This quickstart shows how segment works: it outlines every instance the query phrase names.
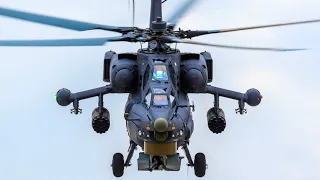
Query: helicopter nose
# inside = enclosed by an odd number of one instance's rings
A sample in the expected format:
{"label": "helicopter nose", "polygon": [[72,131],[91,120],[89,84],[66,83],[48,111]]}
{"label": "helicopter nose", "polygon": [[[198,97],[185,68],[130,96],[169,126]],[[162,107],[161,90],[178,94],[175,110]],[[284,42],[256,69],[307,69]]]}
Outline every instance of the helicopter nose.
{"label": "helicopter nose", "polygon": [[157,118],[154,123],[154,127],[156,131],[162,133],[167,131],[168,129],[168,121],[164,118]]}

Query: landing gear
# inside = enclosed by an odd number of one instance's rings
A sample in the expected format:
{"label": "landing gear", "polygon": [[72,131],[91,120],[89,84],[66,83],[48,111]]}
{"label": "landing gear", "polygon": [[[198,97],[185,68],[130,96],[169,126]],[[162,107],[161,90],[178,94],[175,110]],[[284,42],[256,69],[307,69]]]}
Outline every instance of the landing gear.
{"label": "landing gear", "polygon": [[188,146],[189,142],[187,141],[183,146],[183,148],[185,152],[188,162],[188,166],[194,167],[194,171],[196,176],[198,177],[202,177],[205,176],[206,170],[207,169],[206,158],[204,154],[202,153],[198,153],[195,155],[194,162],[193,161],[191,157],[190,152],[188,148]]}
{"label": "landing gear", "polygon": [[132,140],[130,143],[130,146],[128,150],[128,152],[129,152],[126,160],[124,163],[124,156],[120,153],[115,153],[113,157],[112,163],[111,167],[112,165],[113,174],[115,177],[119,177],[123,176],[124,172],[124,167],[126,167],[131,166],[130,162],[133,155],[133,153],[136,148],[137,144],[135,144]]}
{"label": "landing gear", "polygon": [[121,177],[123,175],[124,171],[124,158],[122,154],[121,153],[118,153],[114,154],[112,162],[112,167],[113,173],[115,177]]}
{"label": "landing gear", "polygon": [[204,154],[202,153],[198,153],[195,155],[194,164],[194,171],[196,176],[199,177],[203,177],[205,174],[207,166],[206,162],[206,158]]}
{"label": "landing gear", "polygon": [[[179,156],[179,153],[169,156],[155,156],[151,157],[150,155],[144,154],[142,151],[139,155],[138,164],[138,170],[141,171],[165,170],[168,171],[180,171],[181,160],[183,158]],[[112,164],[113,175],[116,177],[122,177],[124,173],[124,167],[131,166],[130,162],[132,158],[134,151],[138,145],[131,140],[130,145],[128,152],[128,156],[124,162],[124,156],[120,153],[115,153],[113,157]],[[191,156],[188,147],[189,142],[187,140],[182,147],[185,152],[188,162],[188,166],[194,167],[194,172],[197,177],[204,177],[207,169],[206,158],[203,153],[197,153],[194,158],[194,162]]]}

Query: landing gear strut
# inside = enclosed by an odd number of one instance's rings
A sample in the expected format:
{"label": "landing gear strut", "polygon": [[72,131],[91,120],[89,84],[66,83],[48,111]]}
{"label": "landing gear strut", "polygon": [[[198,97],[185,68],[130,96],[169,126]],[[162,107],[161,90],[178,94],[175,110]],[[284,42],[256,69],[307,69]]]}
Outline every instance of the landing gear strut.
{"label": "landing gear strut", "polygon": [[205,175],[207,167],[206,160],[206,158],[204,154],[202,153],[198,153],[195,155],[194,162],[193,161],[191,157],[190,152],[188,148],[189,141],[186,141],[182,148],[185,152],[188,162],[188,166],[194,167],[194,171],[196,176],[199,177],[203,177]]}
{"label": "landing gear strut", "polygon": [[124,173],[124,167],[132,166],[130,162],[132,158],[135,148],[136,150],[137,144],[132,141],[130,141],[130,146],[128,150],[128,152],[129,152],[125,162],[124,163],[124,158],[122,154],[120,153],[115,153],[113,157],[112,164],[113,175],[116,177],[121,177]]}

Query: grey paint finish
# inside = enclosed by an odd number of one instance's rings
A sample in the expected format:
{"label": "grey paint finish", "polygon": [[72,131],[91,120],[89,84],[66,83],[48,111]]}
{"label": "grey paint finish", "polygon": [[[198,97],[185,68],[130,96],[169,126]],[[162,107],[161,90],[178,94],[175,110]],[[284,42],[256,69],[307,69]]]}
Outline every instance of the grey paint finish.
{"label": "grey paint finish", "polygon": [[[156,45],[154,49],[141,49],[134,53],[128,53],[120,54],[110,51],[106,53],[104,61],[104,80],[111,83],[105,87],[72,94],[69,90],[63,89],[57,93],[57,102],[61,105],[65,106],[73,102],[74,108],[71,112],[81,113],[81,109],[79,109],[79,100],[89,98],[95,96],[99,96],[99,108],[103,109],[103,100],[102,95],[110,93],[124,93],[129,94],[124,111],[126,122],[127,131],[130,138],[131,144],[140,146],[144,150],[144,141],[155,144],[177,142],[177,148],[182,147],[185,151],[190,166],[196,166],[197,161],[193,162],[188,149],[189,141],[194,129],[194,125],[191,110],[195,107],[189,103],[188,93],[207,93],[215,95],[214,107],[210,109],[210,116],[208,116],[208,126],[211,131],[215,133],[220,133],[225,129],[216,127],[225,126],[225,115],[220,113],[219,102],[219,96],[237,100],[240,107],[236,110],[241,114],[247,113],[244,107],[245,103],[252,106],[258,105],[262,99],[259,91],[254,89],[248,90],[245,94],[229,90],[211,86],[207,84],[212,78],[212,67],[208,66],[212,60],[210,53],[206,52],[197,54],[193,53],[180,53],[180,51],[175,49],[158,49],[160,47]],[[181,156],[147,156],[151,159],[149,164],[145,164],[146,160],[145,155],[139,154],[138,165],[140,170],[147,166],[150,168],[144,170],[178,170],[181,168],[176,166]],[[158,118],[165,118],[169,123],[168,130],[168,136],[164,142],[159,142],[154,136],[158,133],[153,126]],[[109,117],[104,117],[102,112],[100,119],[93,119],[93,128],[102,120],[106,124],[110,124]],[[127,157],[126,162],[130,162],[134,149],[129,149],[131,155]],[[155,102],[156,97],[162,97],[160,105]],[[166,166],[152,166],[160,162]],[[148,125],[150,130],[145,130]],[[109,130],[102,126],[100,129],[104,129]],[[170,158],[178,157],[178,159],[170,159]],[[176,162],[171,164],[166,164],[170,162]],[[100,132],[96,128],[95,131]]]}

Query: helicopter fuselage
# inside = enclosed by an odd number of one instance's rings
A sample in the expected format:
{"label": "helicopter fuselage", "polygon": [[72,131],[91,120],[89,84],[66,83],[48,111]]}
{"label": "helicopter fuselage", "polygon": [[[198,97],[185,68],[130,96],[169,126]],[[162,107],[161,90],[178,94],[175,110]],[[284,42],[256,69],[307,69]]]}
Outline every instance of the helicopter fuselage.
{"label": "helicopter fuselage", "polygon": [[[187,142],[192,135],[194,128],[194,124],[191,111],[195,107],[189,103],[188,92],[196,93],[202,91],[206,87],[207,83],[212,81],[212,60],[211,55],[207,52],[198,54],[190,53],[180,53],[180,50],[168,48],[164,51],[156,51],[149,49],[141,49],[135,53],[116,54],[115,52],[110,51],[105,54],[104,71],[104,81],[111,83],[114,90],[118,92],[129,93],[128,99],[125,108],[124,114],[127,130],[130,140],[142,148],[144,152],[141,156],[155,157],[166,156],[166,158],[174,156],[174,161],[180,163],[180,157],[176,150]],[[170,170],[179,170],[181,165],[178,165]],[[150,168],[147,165],[145,169]]]}
{"label": "helicopter fuselage", "polygon": [[[118,91],[129,92],[129,96],[126,105],[124,114],[126,121],[129,138],[142,148],[146,154],[155,155],[172,155],[176,153],[178,147],[182,145],[191,137],[194,127],[192,116],[190,103],[187,95],[188,91],[198,91],[205,86],[209,79],[211,82],[212,75],[208,76],[207,64],[211,63],[212,59],[209,53],[205,52],[205,56],[201,54],[186,53],[182,54],[177,50],[172,49],[165,52],[155,53],[148,49],[141,49],[136,53],[117,54],[111,51],[107,52],[105,56],[105,61],[104,80],[112,83],[113,87]],[[160,131],[156,126],[164,126]],[[211,68],[208,72],[212,73]]]}
{"label": "helicopter fuselage", "polygon": [[130,166],[130,161],[136,146],[140,146],[144,152],[139,152],[138,165],[138,170],[149,171],[156,170],[179,171],[181,163],[181,157],[177,151],[179,147],[183,148],[186,154],[188,161],[188,165],[200,168],[198,176],[204,175],[205,163],[205,156],[201,153],[197,153],[193,162],[187,146],[194,129],[194,124],[192,116],[195,106],[189,102],[188,94],[193,93],[214,94],[214,107],[208,110],[207,115],[208,127],[212,132],[217,134],[223,132],[226,126],[226,119],[223,111],[219,106],[219,97],[223,97],[233,99],[238,101],[239,107],[236,112],[242,114],[247,112],[244,108],[245,103],[251,106],[257,106],[260,102],[262,97],[259,91],[255,89],[249,89],[246,93],[242,93],[212,86],[207,84],[212,82],[212,58],[210,52],[194,53],[180,53],[179,50],[170,48],[164,44],[159,44],[153,48],[140,49],[135,53],[124,53],[118,54],[112,51],[106,52],[104,60],[103,80],[110,84],[105,86],[80,92],[73,93],[69,90],[64,88],[59,90],[56,96],[57,103],[62,106],[66,106],[73,102],[73,108],[71,112],[77,114],[82,112],[79,106],[79,101],[85,99],[97,96],[99,97],[98,107],[93,110],[92,117],[92,127],[99,134],[107,132],[110,126],[110,116],[109,112],[103,105],[103,95],[113,93],[124,93],[129,94],[127,102],[124,109],[124,118],[126,121],[126,126],[130,141],[129,153],[125,162],[123,164],[123,155],[118,153],[114,154],[114,171],[118,172],[117,167],[122,168],[118,171],[121,175],[123,166]]}

